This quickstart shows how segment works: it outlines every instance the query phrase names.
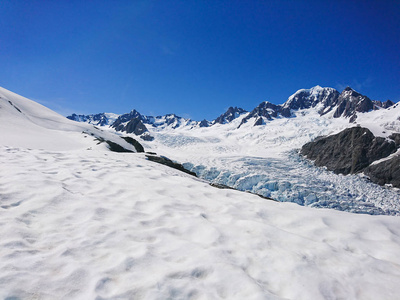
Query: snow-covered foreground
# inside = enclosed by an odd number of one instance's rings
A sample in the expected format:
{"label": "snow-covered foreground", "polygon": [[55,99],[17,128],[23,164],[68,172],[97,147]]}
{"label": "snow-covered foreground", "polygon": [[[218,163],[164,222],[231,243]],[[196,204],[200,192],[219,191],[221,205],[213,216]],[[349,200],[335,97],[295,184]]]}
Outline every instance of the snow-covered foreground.
{"label": "snow-covered foreground", "polygon": [[169,168],[146,160],[139,154],[120,154],[96,150],[52,151],[0,146],[0,298],[11,299],[293,299],[397,299],[400,280],[400,217],[359,215],[331,210],[307,208],[290,203],[278,203],[238,191],[217,189],[200,180]]}

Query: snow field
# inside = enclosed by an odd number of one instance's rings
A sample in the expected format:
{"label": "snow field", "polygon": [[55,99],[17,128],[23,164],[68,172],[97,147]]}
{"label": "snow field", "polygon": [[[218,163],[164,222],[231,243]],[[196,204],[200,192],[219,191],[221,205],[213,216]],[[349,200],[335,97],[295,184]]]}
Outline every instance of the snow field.
{"label": "snow field", "polygon": [[0,151],[0,277],[0,297],[8,299],[236,299],[393,299],[397,296],[400,273],[400,219],[395,217],[360,215],[321,209],[317,210],[288,203],[278,203],[242,192],[212,188],[207,183],[174,170],[148,161],[141,154],[121,154],[91,150],[61,152],[1,146]]}

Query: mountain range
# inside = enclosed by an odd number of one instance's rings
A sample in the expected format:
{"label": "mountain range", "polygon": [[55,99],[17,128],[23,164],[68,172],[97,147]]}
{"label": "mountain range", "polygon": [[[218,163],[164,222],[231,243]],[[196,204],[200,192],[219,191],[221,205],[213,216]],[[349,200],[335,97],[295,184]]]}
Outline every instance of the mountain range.
{"label": "mountain range", "polygon": [[352,123],[356,122],[357,117],[357,113],[363,113],[383,108],[387,108],[395,104],[389,100],[384,102],[370,99],[366,96],[362,95],[349,87],[345,88],[340,94],[336,89],[325,87],[316,86],[310,89],[302,89],[290,96],[286,102],[281,105],[274,104],[267,101],[261,103],[250,112],[238,107],[229,107],[227,111],[212,121],[203,120],[197,121],[180,117],[174,114],[170,114],[155,117],[151,116],[144,116],[134,109],[128,113],[120,115],[109,113],[102,113],[90,115],[82,115],[72,114],[66,118],[76,121],[84,122],[100,126],[109,126],[118,131],[129,133],[133,133],[146,139],[149,138],[147,125],[157,128],[170,128],[175,129],[179,127],[208,127],[216,125],[229,123],[236,119],[240,116],[245,115],[238,127],[245,123],[249,122],[255,126],[266,124],[267,122],[277,118],[289,118],[293,117],[293,111],[317,107],[319,114],[323,115],[333,112],[333,118],[347,118]]}

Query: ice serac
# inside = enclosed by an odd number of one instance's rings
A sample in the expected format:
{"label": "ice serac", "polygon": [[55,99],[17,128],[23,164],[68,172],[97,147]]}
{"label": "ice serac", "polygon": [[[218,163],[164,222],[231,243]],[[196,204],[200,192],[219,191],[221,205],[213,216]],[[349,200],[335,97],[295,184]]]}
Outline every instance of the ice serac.
{"label": "ice serac", "polygon": [[229,107],[228,110],[213,121],[213,124],[225,124],[230,122],[237,118],[241,115],[247,112],[247,111],[241,108],[235,107]]}
{"label": "ice serac", "polygon": [[310,89],[303,89],[299,90],[288,98],[288,99],[282,106],[281,112],[282,116],[287,117],[292,117],[292,110],[307,109],[315,107],[320,103],[319,113],[322,114],[326,112],[328,108],[332,106],[336,101],[339,96],[339,92],[332,88],[327,87],[323,88],[319,86],[316,86]]}
{"label": "ice serac", "polygon": [[[344,130],[337,134],[326,137],[322,137],[315,140],[304,145],[301,150],[301,154],[314,161],[315,165],[320,166],[325,166],[329,170],[342,174],[353,174],[362,172],[374,162],[387,157],[397,151],[399,144],[395,141],[398,137],[393,135],[389,138],[375,137],[369,129],[360,127],[353,127]],[[381,184],[389,183],[392,178],[388,180],[381,176],[386,172],[381,170],[383,166],[381,165],[379,170],[375,167],[369,168],[370,172],[374,174],[374,178],[370,178],[375,182]],[[399,182],[400,178],[396,178],[393,182]],[[391,171],[392,174],[399,175],[395,172]]]}

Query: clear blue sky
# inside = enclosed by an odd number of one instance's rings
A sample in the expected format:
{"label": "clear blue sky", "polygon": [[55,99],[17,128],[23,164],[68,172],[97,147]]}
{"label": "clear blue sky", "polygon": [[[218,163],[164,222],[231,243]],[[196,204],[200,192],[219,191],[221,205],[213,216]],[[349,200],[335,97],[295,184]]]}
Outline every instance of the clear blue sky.
{"label": "clear blue sky", "polygon": [[162,0],[156,1],[35,1],[1,0],[0,5],[0,86],[37,101],[63,114],[108,112],[125,113],[134,108],[145,115],[159,115],[173,113],[198,120],[215,118],[230,106],[239,106],[249,110],[265,100],[281,104],[296,90],[317,85],[334,87],[341,90],[348,85],[375,100],[400,100],[400,1],[339,1],[249,1]]}

